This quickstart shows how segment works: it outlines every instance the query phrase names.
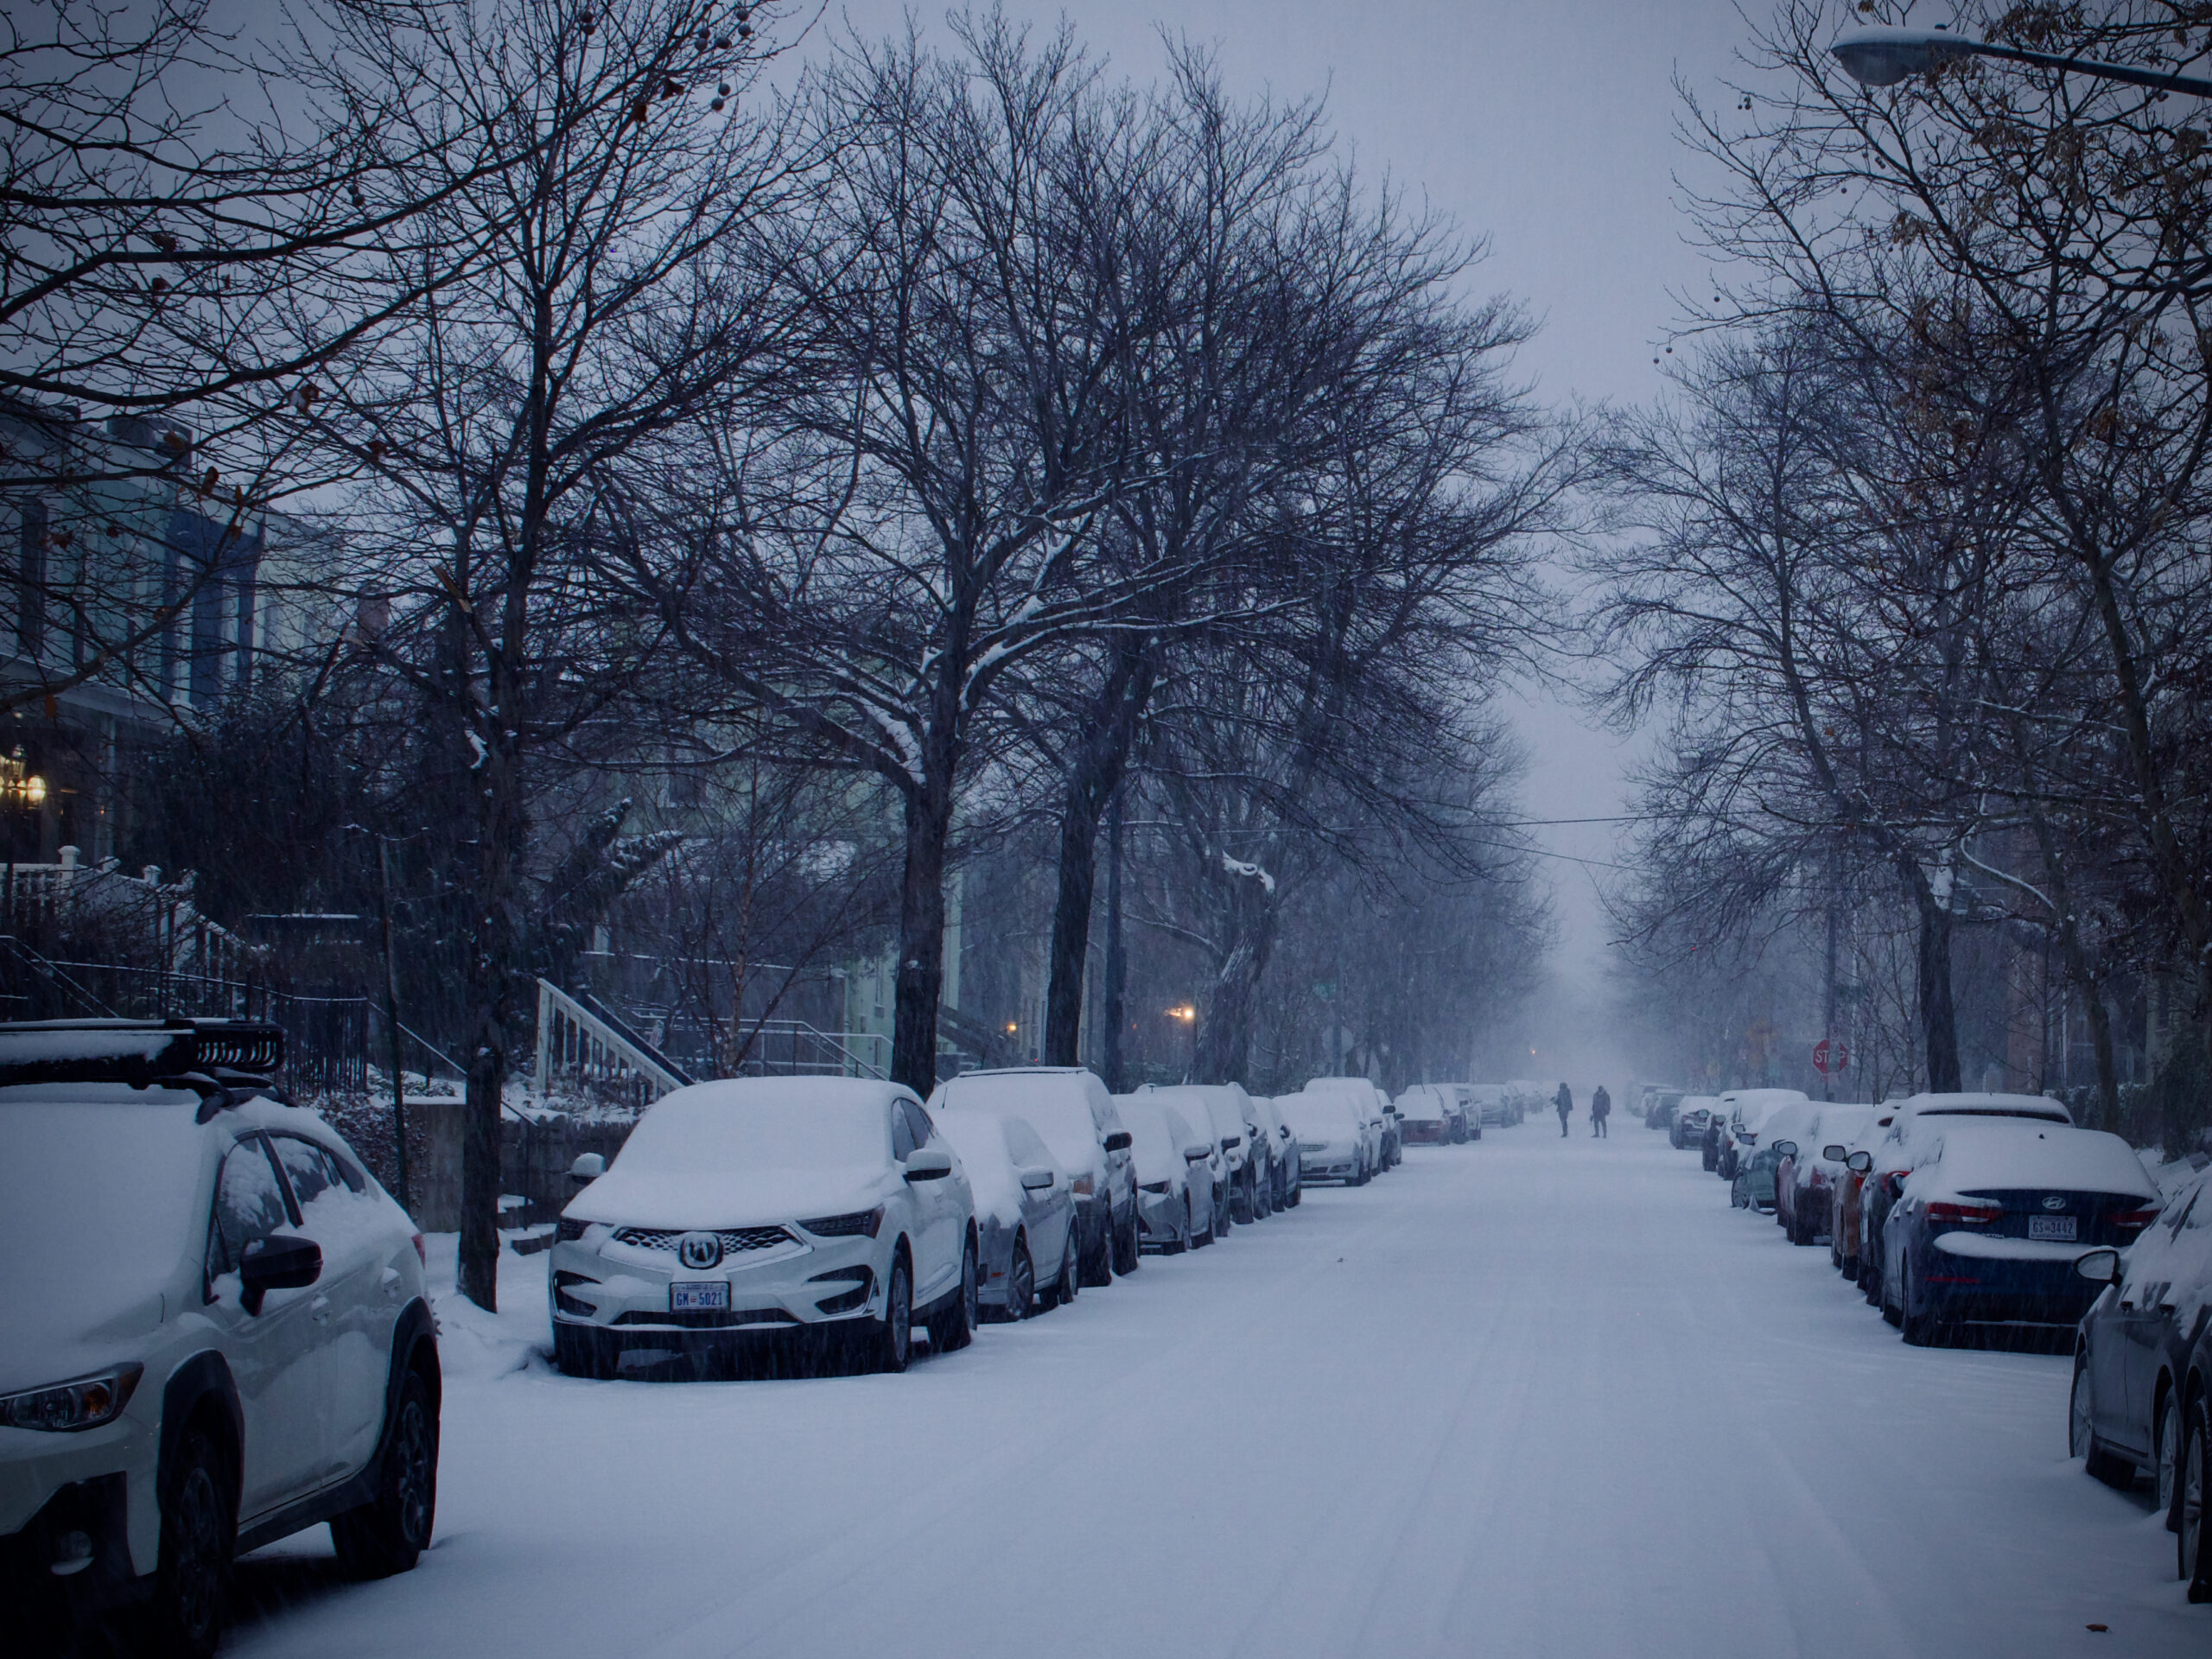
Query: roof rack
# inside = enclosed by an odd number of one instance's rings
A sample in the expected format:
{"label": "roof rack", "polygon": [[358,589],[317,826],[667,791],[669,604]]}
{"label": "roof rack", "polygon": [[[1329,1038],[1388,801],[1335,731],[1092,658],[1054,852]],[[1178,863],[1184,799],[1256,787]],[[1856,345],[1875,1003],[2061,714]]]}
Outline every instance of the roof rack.
{"label": "roof rack", "polygon": [[235,1086],[265,1086],[269,1074],[283,1067],[285,1039],[282,1028],[264,1022],[218,1019],[130,1020],[91,1019],[0,1023],[0,1086],[35,1084],[109,1083],[140,1087],[164,1084],[227,1092]]}

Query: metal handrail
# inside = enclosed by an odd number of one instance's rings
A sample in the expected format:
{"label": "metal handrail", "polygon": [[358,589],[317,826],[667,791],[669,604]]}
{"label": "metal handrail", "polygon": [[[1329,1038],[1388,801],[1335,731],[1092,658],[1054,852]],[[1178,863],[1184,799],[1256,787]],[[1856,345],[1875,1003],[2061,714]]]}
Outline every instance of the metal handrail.
{"label": "metal handrail", "polygon": [[[595,1048],[600,1053],[586,1064],[613,1063],[645,1082],[662,1095],[671,1091],[690,1081],[585,1005],[542,977],[537,982],[539,993],[534,1084],[541,1099],[548,1097],[556,1046],[556,1022],[565,1022],[581,1039],[586,1053]],[[557,1045],[566,1048],[565,1039]]]}

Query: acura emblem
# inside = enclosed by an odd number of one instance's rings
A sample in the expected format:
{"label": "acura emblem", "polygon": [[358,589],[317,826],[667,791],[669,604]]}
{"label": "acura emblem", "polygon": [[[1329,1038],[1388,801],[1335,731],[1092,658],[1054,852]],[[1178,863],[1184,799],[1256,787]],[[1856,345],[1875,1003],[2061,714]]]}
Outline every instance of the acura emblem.
{"label": "acura emblem", "polygon": [[2066,1208],[2067,1200],[2063,1195],[2052,1194],[2045,1197],[2042,1201],[2042,1207],[2048,1211],[2058,1211]]}
{"label": "acura emblem", "polygon": [[684,1234],[678,1242],[679,1258],[685,1268],[695,1270],[710,1269],[719,1264],[723,1255],[722,1241],[718,1234],[711,1231],[694,1231]]}

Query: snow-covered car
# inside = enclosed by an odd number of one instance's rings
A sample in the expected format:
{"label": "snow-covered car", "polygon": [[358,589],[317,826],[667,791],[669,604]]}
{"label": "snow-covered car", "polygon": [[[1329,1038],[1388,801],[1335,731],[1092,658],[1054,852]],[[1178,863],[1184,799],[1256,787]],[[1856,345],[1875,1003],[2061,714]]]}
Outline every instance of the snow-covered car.
{"label": "snow-covered car", "polygon": [[1360,1181],[1370,1179],[1384,1168],[1388,1146],[1395,1135],[1390,1119],[1382,1109],[1381,1092],[1364,1078],[1325,1077],[1309,1079],[1303,1091],[1332,1093],[1345,1103],[1361,1126],[1363,1165]]}
{"label": "snow-covered car", "polygon": [[1217,1236],[1227,1234],[1232,1224],[1251,1224],[1262,1215],[1257,1195],[1265,1166],[1264,1152],[1255,1162],[1253,1128],[1245,1091],[1238,1085],[1175,1084],[1160,1087],[1147,1086],[1137,1091],[1144,1097],[1161,1097],[1181,1111],[1194,1128],[1210,1128],[1224,1161],[1217,1197]]}
{"label": "snow-covered car", "polygon": [[[1748,1145],[1739,1159],[1738,1171],[1732,1185],[1732,1202],[1768,1214],[1777,1211],[1777,1186],[1784,1161],[1797,1150],[1800,1141],[1813,1131],[1819,1109],[1808,1099],[1782,1103],[1768,1111],[1752,1136],[1765,1142],[1753,1149]],[[1789,1153],[1780,1150],[1786,1142]]]}
{"label": "snow-covered car", "polygon": [[2047,1097],[1992,1092],[1922,1093],[1884,1104],[1891,1122],[1880,1141],[1870,1150],[1859,1197],[1858,1261],[1860,1286],[1871,1305],[1884,1306],[1882,1276],[1888,1256],[1883,1243],[1883,1232],[1890,1211],[1932,1138],[1955,1122],[1986,1118],[2070,1126],[2072,1117],[2063,1103]]}
{"label": "snow-covered car", "polygon": [[1646,1128],[1656,1130],[1671,1130],[1686,1091],[1647,1084],[1643,1102],[1643,1116]]}
{"label": "snow-covered car", "polygon": [[1732,1181],[1741,1163],[1759,1143],[1761,1129],[1768,1115],[1782,1106],[1809,1103],[1808,1096],[1799,1090],[1761,1088],[1726,1091],[1719,1097],[1724,1109],[1717,1173],[1723,1180]]}
{"label": "snow-covered car", "polygon": [[424,1281],[423,1243],[414,1225],[319,1115],[283,1103],[269,1080],[283,1060],[281,1032],[245,1023],[118,1020],[0,1026],[0,1611],[10,1642],[72,1641],[121,1605],[142,1604],[161,1650],[205,1656],[220,1642],[235,1556],[327,1521],[342,1567],[362,1578],[407,1571],[430,1541],[436,1496],[441,1370]]}
{"label": "snow-covered car", "polygon": [[1717,1098],[1710,1096],[1686,1095],[1678,1104],[1669,1131],[1670,1145],[1678,1149],[1702,1146],[1711,1114],[1718,1104]]}
{"label": "snow-covered car", "polygon": [[1208,1133],[1193,1128],[1182,1110],[1155,1096],[1116,1096],[1121,1119],[1134,1138],[1132,1150],[1139,1187],[1141,1242],[1146,1248],[1169,1254],[1212,1243],[1215,1237],[1214,1170],[1221,1166],[1221,1154]]}
{"label": "snow-covered car", "polygon": [[[2162,1214],[2122,1256],[2118,1251],[2083,1253],[2075,1268],[2101,1293],[2082,1320],[2076,1338],[2069,1414],[2069,1447],[2095,1478],[2126,1491],[2140,1468],[2155,1471],[2158,1509],[2174,1529],[2190,1410],[2204,1389],[2207,1374],[2190,1352],[2212,1302],[2212,1170],[2196,1172],[2167,1195]],[[2186,1578],[2191,1562],[2179,1563]]]}
{"label": "snow-covered car", "polygon": [[979,1244],[971,1189],[958,1161],[912,1090],[867,1078],[804,1077],[725,1080],[688,1085],[663,1096],[643,1114],[610,1166],[564,1207],[548,1260],[556,1363],[570,1375],[613,1377],[627,1344],[719,1355],[766,1338],[811,1336],[881,1371],[903,1371],[910,1358],[912,1326],[925,1324],[938,1352],[965,1346],[979,1313]]}
{"label": "snow-covered car", "polygon": [[1859,1255],[1862,1195],[1872,1153],[1880,1145],[1894,1119],[1894,1106],[1886,1104],[1875,1108],[1858,1134],[1838,1141],[1843,1154],[1840,1172],[1835,1175],[1831,1204],[1830,1262],[1846,1277],[1856,1282],[1861,1278]]}
{"label": "snow-covered car", "polygon": [[1021,1116],[1032,1125],[1073,1184],[1079,1238],[1078,1268],[1084,1286],[1107,1286],[1116,1274],[1135,1272],[1138,1264],[1139,1235],[1135,1182],[1128,1152],[1131,1139],[1118,1118],[1112,1096],[1096,1075],[1083,1068],[1037,1066],[969,1071],[939,1084],[930,1097],[931,1105]]}
{"label": "snow-covered car", "polygon": [[1275,1211],[1277,1195],[1284,1183],[1284,1166],[1288,1149],[1285,1142],[1274,1134],[1274,1119],[1271,1110],[1263,1109],[1259,1100],[1238,1086],[1233,1086],[1236,1103],[1246,1130],[1246,1144],[1249,1150],[1251,1185],[1249,1219],[1255,1221],[1268,1218]]}
{"label": "snow-covered car", "polygon": [[2077,1260],[2089,1247],[2126,1248],[2157,1217],[2158,1190],[2133,1149],[2117,1135],[2051,1122],[1978,1121],[1954,1116],[1922,1135],[1917,1159],[1884,1226],[1883,1313],[1916,1346],[1940,1340],[1963,1325],[2071,1327],[2082,1319],[2097,1293],[2076,1271]]}
{"label": "snow-covered car", "polygon": [[1258,1129],[1263,1132],[1275,1151],[1275,1177],[1271,1208],[1279,1211],[1297,1206],[1302,1199],[1302,1169],[1294,1135],[1271,1097],[1249,1096],[1250,1107]]}
{"label": "snow-covered car", "polygon": [[1400,1132],[1404,1145],[1446,1145],[1450,1141],[1450,1119],[1441,1090],[1433,1085],[1414,1085],[1399,1093],[1395,1104],[1400,1120]]}
{"label": "snow-covered car", "polygon": [[1851,1143],[1874,1118],[1875,1108],[1863,1104],[1826,1103],[1820,1104],[1811,1125],[1796,1137],[1796,1151],[1781,1159],[1777,1166],[1776,1219],[1793,1244],[1808,1247],[1833,1236],[1833,1198],[1837,1180],[1845,1173],[1842,1161]]}
{"label": "snow-covered car", "polygon": [[1479,1115],[1480,1124],[1484,1127],[1508,1127],[1519,1120],[1513,1103],[1509,1098],[1505,1085],[1499,1084],[1473,1084],[1467,1086],[1474,1109]]}
{"label": "snow-covered car", "polygon": [[1334,1181],[1348,1185],[1362,1185],[1368,1178],[1363,1130],[1353,1104],[1339,1092],[1310,1090],[1274,1097],[1277,1109],[1295,1137],[1306,1182]]}
{"label": "snow-covered car", "polygon": [[1076,1259],[1075,1209],[1071,1185],[1030,1124],[1018,1116],[940,1109],[931,1115],[938,1130],[957,1156],[973,1196],[977,1230],[977,1298],[983,1316],[1020,1321],[1038,1309],[1059,1306],[1074,1300],[1079,1288]]}

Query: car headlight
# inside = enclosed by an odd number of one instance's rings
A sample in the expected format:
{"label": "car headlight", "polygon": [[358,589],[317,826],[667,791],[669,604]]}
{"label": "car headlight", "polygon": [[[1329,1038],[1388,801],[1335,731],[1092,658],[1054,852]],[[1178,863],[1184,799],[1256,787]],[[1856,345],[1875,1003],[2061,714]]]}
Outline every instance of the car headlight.
{"label": "car headlight", "polygon": [[143,1365],[130,1362],[93,1375],[0,1397],[0,1424],[20,1428],[54,1432],[71,1432],[92,1428],[109,1422],[123,1412],[143,1374]]}
{"label": "car headlight", "polygon": [[797,1224],[804,1230],[821,1237],[851,1236],[864,1236],[870,1238],[875,1237],[885,1214],[885,1206],[879,1205],[870,1210],[800,1221]]}
{"label": "car headlight", "polygon": [[556,1237],[559,1242],[581,1242],[588,1227],[592,1224],[563,1217],[558,1219],[556,1225]]}

